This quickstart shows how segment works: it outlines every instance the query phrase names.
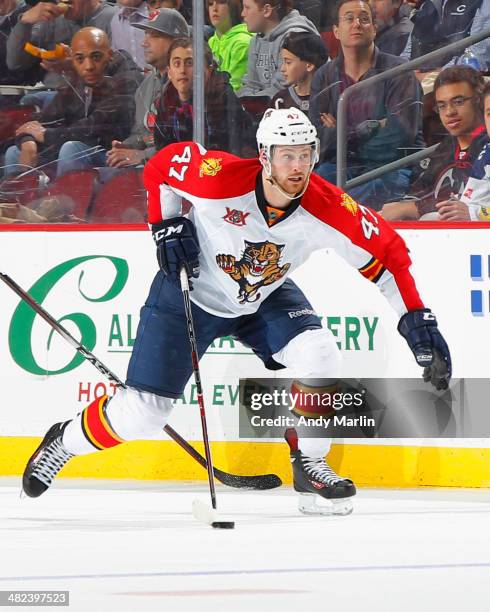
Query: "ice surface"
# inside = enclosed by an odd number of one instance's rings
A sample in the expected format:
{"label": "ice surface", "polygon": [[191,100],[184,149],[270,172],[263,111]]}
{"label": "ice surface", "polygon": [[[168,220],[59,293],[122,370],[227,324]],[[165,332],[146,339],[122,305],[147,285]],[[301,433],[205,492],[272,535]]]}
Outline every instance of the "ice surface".
{"label": "ice surface", "polygon": [[285,487],[275,491],[251,493],[218,487],[218,504],[222,520],[236,520],[235,531],[218,531],[196,521],[192,515],[192,499],[208,500],[207,488],[201,484],[59,481],[40,499],[19,498],[20,482],[16,479],[0,479],[0,590],[70,590],[70,612],[194,611],[273,612],[334,611],[414,612],[487,609],[490,592],[490,492],[483,490],[361,490],[355,500],[355,513],[346,517],[308,517],[297,513],[295,492]]}

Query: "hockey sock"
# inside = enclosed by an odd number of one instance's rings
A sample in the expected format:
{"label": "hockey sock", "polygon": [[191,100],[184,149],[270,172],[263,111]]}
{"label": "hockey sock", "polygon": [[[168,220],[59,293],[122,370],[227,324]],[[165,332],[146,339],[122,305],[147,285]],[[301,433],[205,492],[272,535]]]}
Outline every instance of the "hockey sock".
{"label": "hockey sock", "polygon": [[84,454],[116,446],[128,440],[155,438],[167,422],[172,406],[171,399],[130,388],[118,390],[115,396],[111,398],[104,396],[95,400],[73,419],[67,426],[63,435],[62,442],[67,451],[77,455]]}

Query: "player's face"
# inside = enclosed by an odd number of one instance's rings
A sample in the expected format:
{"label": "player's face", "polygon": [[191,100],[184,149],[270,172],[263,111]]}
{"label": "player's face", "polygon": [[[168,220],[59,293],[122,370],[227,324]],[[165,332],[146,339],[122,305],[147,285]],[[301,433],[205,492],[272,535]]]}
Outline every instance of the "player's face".
{"label": "player's face", "polygon": [[346,3],[340,7],[339,16],[339,24],[333,26],[333,31],[335,36],[340,42],[342,47],[346,48],[353,47],[369,47],[373,42],[376,34],[376,30],[372,20],[372,14],[369,4],[361,0],[353,0]]}
{"label": "player's face", "polygon": [[249,31],[253,33],[259,33],[264,30],[266,21],[264,14],[264,8],[259,5],[253,0],[243,0],[243,9],[241,15]]}
{"label": "player's face", "polygon": [[303,82],[311,71],[311,64],[302,60],[297,56],[285,49],[282,49],[280,53],[281,61],[280,73],[284,76],[287,86],[288,86]]}
{"label": "player's face", "polygon": [[311,145],[299,145],[293,146],[283,145],[274,147],[271,166],[272,166],[272,176],[281,189],[287,193],[293,195],[300,192],[304,187],[309,175],[312,158],[312,149]]}
{"label": "player's face", "polygon": [[173,39],[172,37],[152,29],[144,30],[144,37],[141,45],[143,49],[146,63],[162,71],[167,64],[167,54]]}
{"label": "player's face", "polygon": [[169,61],[168,72],[168,78],[176,89],[181,101],[187,101],[190,99],[192,92],[193,68],[193,52],[192,47],[185,48],[178,47],[173,50]]}
{"label": "player's face", "polygon": [[468,83],[464,82],[459,82],[441,86],[436,90],[435,97],[435,107],[439,114],[442,124],[452,137],[456,137],[470,134],[477,127],[479,120],[473,103],[474,97],[474,91]]}
{"label": "player's face", "polygon": [[489,136],[490,138],[490,94],[484,98],[484,117],[486,129]]}
{"label": "player's face", "polygon": [[230,11],[229,7],[226,1],[208,0],[209,19],[212,26],[220,32],[226,32],[231,28]]}

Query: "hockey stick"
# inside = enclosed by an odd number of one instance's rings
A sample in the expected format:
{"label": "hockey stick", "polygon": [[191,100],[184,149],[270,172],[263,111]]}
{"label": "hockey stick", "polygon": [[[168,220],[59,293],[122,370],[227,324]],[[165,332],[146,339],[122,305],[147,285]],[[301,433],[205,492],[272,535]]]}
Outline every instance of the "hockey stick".
{"label": "hockey stick", "polygon": [[193,506],[194,517],[199,520],[203,520],[215,528],[234,528],[234,522],[216,520],[217,504],[216,492],[214,480],[213,465],[208,433],[203,391],[200,374],[199,361],[190,297],[189,280],[185,266],[181,266],[180,275],[181,288],[183,296],[184,305],[190,348],[193,373],[197,392],[197,397],[200,414],[203,439],[207,467],[208,481],[212,508],[213,512],[210,513],[205,505],[196,501]]}
{"label": "hockey stick", "polygon": [[[0,279],[49,324],[51,328],[59,334],[103,375],[118,387],[125,388],[125,384],[106,366],[92,353],[78,341],[39,304],[8,275],[0,272]],[[253,476],[243,476],[227,473],[214,467],[214,475],[221,483],[231,487],[255,490],[267,490],[281,486],[282,482],[276,474],[269,474]],[[205,458],[170,426],[166,425],[163,430],[203,467],[207,470],[207,463]]]}

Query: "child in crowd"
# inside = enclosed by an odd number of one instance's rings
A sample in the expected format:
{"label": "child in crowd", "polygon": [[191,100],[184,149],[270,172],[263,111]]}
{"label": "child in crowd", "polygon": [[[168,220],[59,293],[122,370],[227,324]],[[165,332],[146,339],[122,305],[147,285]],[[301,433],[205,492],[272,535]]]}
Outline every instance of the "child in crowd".
{"label": "child in crowd", "polygon": [[241,0],[208,0],[209,23],[215,28],[215,32],[208,42],[218,66],[219,71],[227,72],[230,76],[230,84],[235,92],[242,87],[242,79],[247,70],[248,54],[249,46],[253,35],[248,30],[246,24],[242,23],[241,14]]}
{"label": "child in crowd", "polygon": [[272,100],[272,107],[281,106],[285,108],[295,107],[300,109],[308,115],[312,79],[317,69],[326,62],[328,58],[326,49],[322,39],[317,34],[301,32],[290,32],[284,40],[280,54],[281,62],[280,71],[285,80],[286,88],[278,92]]}

